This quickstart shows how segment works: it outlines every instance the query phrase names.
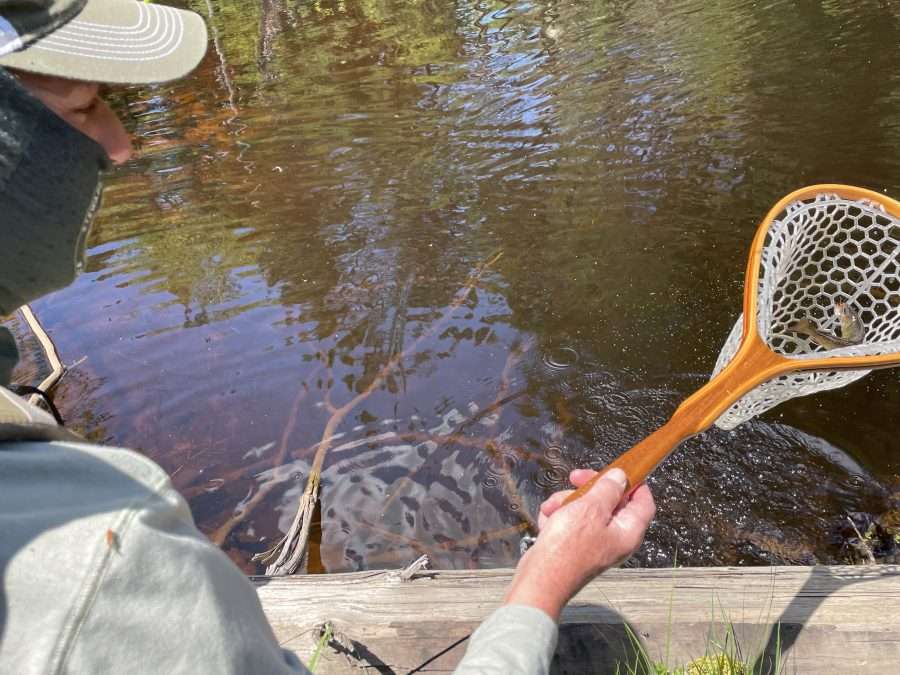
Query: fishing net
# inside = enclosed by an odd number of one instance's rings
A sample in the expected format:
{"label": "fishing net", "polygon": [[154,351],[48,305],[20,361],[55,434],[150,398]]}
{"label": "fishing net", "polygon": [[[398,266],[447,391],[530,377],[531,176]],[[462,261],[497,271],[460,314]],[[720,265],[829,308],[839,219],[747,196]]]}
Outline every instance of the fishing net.
{"label": "fishing net", "polygon": [[[842,356],[868,356],[900,352],[900,222],[875,201],[845,198],[836,194],[820,193],[808,199],[793,202],[770,224],[761,256],[757,308],[757,323],[760,336],[774,352],[790,359],[818,359]],[[763,383],[742,397],[717,419],[715,425],[728,430],[790,398],[844,386],[866,375],[870,369],[822,369],[787,373]],[[839,336],[840,329],[834,307],[841,302],[854,309],[864,324],[864,338],[860,343],[829,349],[816,342],[812,336],[797,333],[789,327],[802,319],[811,319],[822,333]],[[720,353],[713,374],[713,378],[732,360],[741,343],[743,317],[739,317]]]}

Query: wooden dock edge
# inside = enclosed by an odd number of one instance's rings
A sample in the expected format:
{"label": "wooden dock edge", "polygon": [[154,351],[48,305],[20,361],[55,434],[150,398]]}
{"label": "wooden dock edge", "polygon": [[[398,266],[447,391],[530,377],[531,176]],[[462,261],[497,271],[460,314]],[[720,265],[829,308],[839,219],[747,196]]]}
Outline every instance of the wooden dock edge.
{"label": "wooden dock edge", "polygon": [[[616,664],[634,663],[633,632],[653,659],[680,666],[705,654],[710,646],[730,640],[745,658],[758,659],[759,672],[772,672],[776,652],[781,652],[782,672],[834,675],[900,672],[900,566],[869,566],[640,569],[611,570],[592,582],[570,604],[564,613],[553,671],[561,673],[615,673]],[[424,571],[408,581],[401,581],[397,572],[386,571],[283,577],[251,577],[280,644],[308,664],[326,622],[334,628],[334,638],[321,652],[315,675],[334,673],[450,673],[465,653],[466,637],[501,603],[512,569],[462,571]]]}

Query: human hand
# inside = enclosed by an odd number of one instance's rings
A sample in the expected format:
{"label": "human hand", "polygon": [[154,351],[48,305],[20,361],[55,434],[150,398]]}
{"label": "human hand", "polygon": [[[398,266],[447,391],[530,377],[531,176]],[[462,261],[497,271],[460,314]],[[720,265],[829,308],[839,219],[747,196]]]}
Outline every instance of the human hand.
{"label": "human hand", "polygon": [[[505,604],[524,604],[539,608],[556,620],[565,604],[591,579],[605,570],[622,562],[639,548],[645,532],[655,514],[655,505],[648,487],[643,483],[623,500],[627,481],[624,473],[618,468],[609,471],[582,497],[564,506],[563,502],[574,490],[556,492],[541,505],[539,517],[540,533],[535,543],[525,554],[520,561],[505,600]],[[569,479],[576,488],[588,482],[597,473],[590,470],[574,470]]]}

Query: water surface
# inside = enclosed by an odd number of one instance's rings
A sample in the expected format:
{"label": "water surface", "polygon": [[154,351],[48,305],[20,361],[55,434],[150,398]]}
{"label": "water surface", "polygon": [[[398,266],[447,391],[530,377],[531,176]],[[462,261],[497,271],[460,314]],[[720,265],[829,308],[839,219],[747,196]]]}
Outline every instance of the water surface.
{"label": "water surface", "polygon": [[[426,551],[440,568],[514,565],[520,536],[543,497],[564,486],[569,468],[602,465],[659,426],[682,399],[704,383],[740,306],[745,255],[759,218],[787,191],[815,182],[848,182],[900,196],[900,22],[890,2],[613,2],[224,1],[187,4],[209,20],[213,43],[201,67],[184,82],[118,92],[115,105],[141,143],[137,157],[110,179],[84,274],[75,285],[34,305],[68,363],[87,357],[63,381],[57,399],[70,424],[97,441],[136,448],[161,463],[189,501],[198,523],[247,571],[257,571],[249,556],[270,546],[290,524],[316,446],[333,412],[377,385],[348,411],[326,461],[314,569],[335,571],[399,565]],[[714,430],[686,443],[650,480],[660,512],[634,565],[835,562],[847,554],[839,533],[848,513],[891,510],[900,462],[895,413],[900,396],[897,372],[884,371],[839,391],[791,402],[731,432]]]}

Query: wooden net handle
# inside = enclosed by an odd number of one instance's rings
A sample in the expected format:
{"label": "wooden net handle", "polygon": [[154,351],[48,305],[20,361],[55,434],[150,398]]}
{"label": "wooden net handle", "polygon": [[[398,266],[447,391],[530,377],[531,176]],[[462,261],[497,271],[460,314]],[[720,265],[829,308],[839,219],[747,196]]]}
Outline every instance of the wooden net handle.
{"label": "wooden net handle", "polygon": [[773,352],[760,338],[757,328],[757,314],[760,262],[770,225],[791,203],[812,199],[821,193],[836,194],[849,200],[865,200],[879,204],[895,218],[900,218],[900,203],[870,190],[841,184],[823,184],[805,187],[788,194],[773,206],[760,224],[752,243],[745,276],[743,336],[740,348],[726,368],[680,406],[666,424],[619,457],[566,499],[566,504],[584,495],[607,470],[616,467],[621,468],[628,479],[628,492],[643,482],[649,475],[682,441],[707,429],[735,402],[759,384],[779,375],[798,370],[879,368],[900,365],[900,353],[890,353],[867,356],[846,356],[803,359],[789,359]]}
{"label": "wooden net handle", "polygon": [[611,468],[623,469],[628,482],[626,494],[646,480],[649,475],[681,442],[707,429],[735,402],[760,383],[785,372],[796,369],[796,363],[771,351],[758,337],[754,336],[744,343],[732,361],[722,372],[680,405],[667,423],[620,456],[567,498],[563,504],[567,504],[582,496]]}

